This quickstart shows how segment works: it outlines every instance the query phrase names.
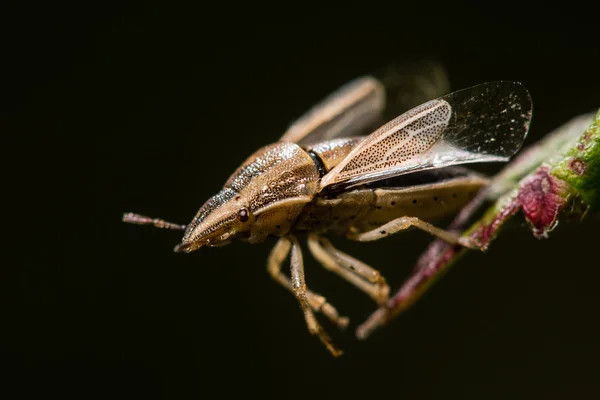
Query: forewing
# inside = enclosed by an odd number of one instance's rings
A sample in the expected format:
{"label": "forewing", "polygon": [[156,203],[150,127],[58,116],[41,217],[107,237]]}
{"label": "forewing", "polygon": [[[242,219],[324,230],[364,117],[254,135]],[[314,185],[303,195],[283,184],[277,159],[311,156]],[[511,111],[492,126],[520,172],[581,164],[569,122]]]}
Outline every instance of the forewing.
{"label": "forewing", "polygon": [[319,142],[342,136],[353,136],[366,134],[381,117],[385,104],[385,91],[383,86],[375,77],[367,76],[353,80],[340,88],[315,106],[293,123],[289,127],[280,140],[306,144]]}
{"label": "forewing", "polygon": [[332,185],[353,186],[416,171],[475,162],[505,161],[519,150],[528,131],[531,118],[532,103],[528,91],[517,82],[497,81],[482,84],[454,92],[416,107],[384,125],[366,138],[339,164],[322,178],[321,187]]}

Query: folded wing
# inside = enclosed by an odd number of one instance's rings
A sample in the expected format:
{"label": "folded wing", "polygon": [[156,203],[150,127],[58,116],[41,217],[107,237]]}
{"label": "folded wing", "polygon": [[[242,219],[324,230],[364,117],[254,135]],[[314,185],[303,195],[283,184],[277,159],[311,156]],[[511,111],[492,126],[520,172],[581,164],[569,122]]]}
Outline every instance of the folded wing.
{"label": "folded wing", "polygon": [[531,118],[532,104],[528,91],[519,83],[497,80],[454,92],[416,107],[382,126],[366,138],[339,164],[322,178],[321,188],[332,185],[353,186],[412,172],[461,164],[477,162],[505,161],[519,150],[527,134]]}
{"label": "folded wing", "polygon": [[373,124],[380,118],[385,107],[385,88],[375,77],[367,76],[353,80],[340,88],[315,106],[293,123],[289,127],[280,140],[294,142],[301,144],[315,143],[343,136],[346,137],[367,134],[365,130],[373,128]]}

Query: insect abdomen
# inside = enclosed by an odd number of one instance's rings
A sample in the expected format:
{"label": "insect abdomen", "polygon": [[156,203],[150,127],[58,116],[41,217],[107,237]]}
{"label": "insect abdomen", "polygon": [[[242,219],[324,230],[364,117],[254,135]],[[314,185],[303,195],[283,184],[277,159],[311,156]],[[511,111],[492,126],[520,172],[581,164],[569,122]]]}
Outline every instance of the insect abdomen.
{"label": "insect abdomen", "polygon": [[294,226],[296,230],[314,231],[319,232],[331,231],[341,234],[351,231],[358,232],[365,232],[399,217],[406,216],[415,217],[427,221],[432,221],[456,212],[474,197],[482,186],[488,183],[487,179],[477,176],[450,179],[436,183],[413,186],[409,187],[357,189],[341,193],[332,199],[318,198],[304,208]]}
{"label": "insect abdomen", "polygon": [[481,187],[487,184],[487,180],[480,178],[459,178],[431,185],[425,185],[408,188],[375,189],[376,199],[374,206],[369,212],[364,214],[355,226],[360,231],[367,231],[403,216],[414,217],[429,222],[454,214],[475,197]]}

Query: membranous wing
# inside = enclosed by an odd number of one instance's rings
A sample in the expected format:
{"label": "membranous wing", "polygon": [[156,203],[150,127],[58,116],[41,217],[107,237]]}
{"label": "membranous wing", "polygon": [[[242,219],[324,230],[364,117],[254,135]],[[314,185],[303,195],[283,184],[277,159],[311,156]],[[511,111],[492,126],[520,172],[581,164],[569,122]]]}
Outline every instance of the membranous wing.
{"label": "membranous wing", "polygon": [[375,77],[365,76],[354,80],[343,86],[316,105],[300,118],[291,124],[280,140],[294,142],[301,144],[315,143],[343,136],[347,137],[366,134],[381,117],[385,106],[385,90],[382,84]]}
{"label": "membranous wing", "polygon": [[476,162],[506,161],[519,150],[527,134],[531,118],[532,104],[528,91],[519,83],[506,81],[497,81],[482,84],[454,92],[418,106],[403,114],[379,128],[353,149],[344,160],[322,178],[321,187],[332,185],[342,185],[346,187],[372,182],[416,171]]}
{"label": "membranous wing", "polygon": [[384,119],[381,124],[421,104],[444,95],[450,92],[450,84],[446,71],[440,63],[432,60],[419,60],[410,62],[404,61],[400,64],[396,65],[391,65],[374,74],[382,83],[386,90],[386,108],[384,112]]}
{"label": "membranous wing", "polygon": [[385,121],[388,114],[397,115],[417,105],[447,93],[449,85],[446,73],[440,64],[432,61],[422,61],[390,66],[370,76],[360,77],[344,85],[327,97],[290,125],[280,140],[294,142],[303,145],[312,144],[340,137],[367,135],[376,127]]}

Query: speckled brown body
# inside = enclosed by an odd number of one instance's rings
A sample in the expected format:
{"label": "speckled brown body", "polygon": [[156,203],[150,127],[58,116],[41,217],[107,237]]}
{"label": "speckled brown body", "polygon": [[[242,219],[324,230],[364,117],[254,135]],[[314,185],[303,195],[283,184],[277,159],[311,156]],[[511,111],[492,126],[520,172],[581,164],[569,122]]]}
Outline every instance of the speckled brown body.
{"label": "speckled brown body", "polygon": [[[246,239],[251,243],[263,242],[268,236],[284,236],[292,232],[314,232],[321,233],[329,231],[342,235],[367,231],[402,216],[416,217],[425,221],[431,221],[454,212],[469,201],[487,180],[474,174],[460,177],[441,178],[434,183],[372,188],[354,188],[333,194],[327,191],[319,191],[320,177],[339,164],[363,138],[355,137],[330,140],[302,148],[298,144],[287,142],[278,142],[262,148],[248,158],[229,178],[220,192],[205,203],[187,228],[180,250],[193,251],[196,246],[222,245],[234,238]],[[240,222],[238,212],[243,209],[248,211],[248,220]]]}
{"label": "speckled brown body", "polygon": [[[188,253],[203,247],[223,246],[235,239],[258,243],[270,236],[280,237],[268,258],[267,269],[272,278],[294,294],[300,304],[309,332],[317,336],[335,357],[341,354],[317,321],[315,313],[322,314],[341,329],[348,325],[348,318],[340,314],[326,299],[306,286],[301,246],[295,233],[307,233],[307,244],[312,255],[325,268],[341,277],[373,299],[381,307],[388,303],[390,288],[382,274],[370,266],[335,248],[324,235],[330,231],[360,242],[377,240],[412,227],[425,231],[453,245],[473,247],[473,243],[463,240],[456,232],[442,230],[428,222],[455,212],[472,199],[488,180],[457,165],[475,162],[505,161],[518,150],[527,132],[531,115],[531,100],[528,93],[520,84],[512,82],[491,82],[454,92],[411,109],[369,134],[372,124],[381,119],[386,101],[383,83],[367,75],[343,86],[292,124],[279,141],[256,151],[229,177],[221,191],[204,203],[187,227],[127,212],[122,219],[127,222],[185,231],[183,239],[174,251]],[[289,255],[290,274],[283,273],[282,266]]]}

